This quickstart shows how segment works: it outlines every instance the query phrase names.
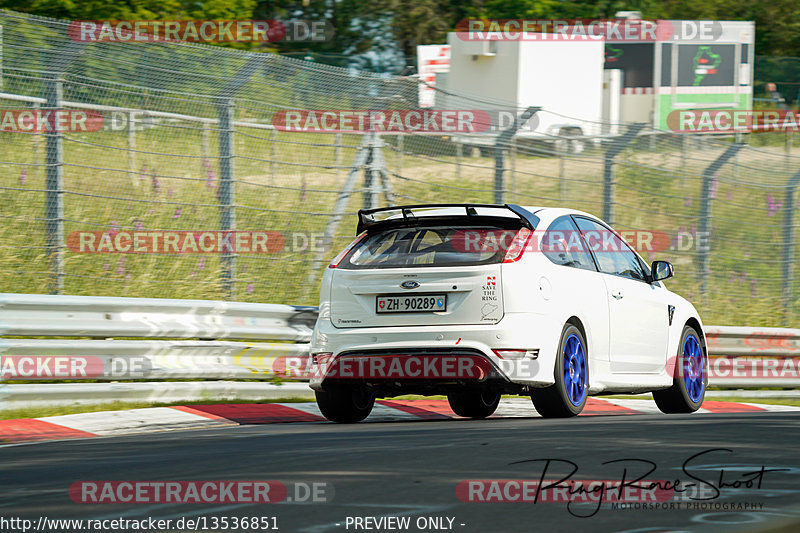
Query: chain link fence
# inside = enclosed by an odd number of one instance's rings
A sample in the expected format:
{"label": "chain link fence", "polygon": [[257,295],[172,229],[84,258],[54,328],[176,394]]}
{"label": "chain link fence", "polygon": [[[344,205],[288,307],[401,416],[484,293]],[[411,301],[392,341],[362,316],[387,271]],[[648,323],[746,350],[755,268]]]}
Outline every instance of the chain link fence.
{"label": "chain link fence", "polygon": [[[795,323],[800,292],[794,274],[800,158],[792,153],[792,133],[762,133],[733,137],[678,134],[630,124],[597,124],[595,135],[540,137],[506,132],[475,137],[424,133],[374,134],[289,132],[272,126],[277,112],[314,109],[365,110],[417,109],[418,79],[376,76],[278,56],[181,43],[75,42],[68,34],[68,23],[0,11],[2,70],[0,110],[83,109],[103,114],[98,131],[0,131],[0,291],[154,297],[225,299],[296,304],[316,304],[320,274],[327,262],[354,237],[358,208],[390,204],[438,202],[505,202],[536,206],[566,205],[600,215],[620,229],[657,234],[656,243],[635,243],[645,259],[672,259],[678,275],[668,286],[693,301],[708,322],[756,326]],[[196,236],[266,233],[266,246],[217,247],[212,253],[185,247],[179,252],[163,247],[143,253],[99,251],[101,239],[138,231]],[[523,115],[524,109],[458,94],[442,94],[451,109],[474,109]],[[81,237],[99,239],[83,250]]]}

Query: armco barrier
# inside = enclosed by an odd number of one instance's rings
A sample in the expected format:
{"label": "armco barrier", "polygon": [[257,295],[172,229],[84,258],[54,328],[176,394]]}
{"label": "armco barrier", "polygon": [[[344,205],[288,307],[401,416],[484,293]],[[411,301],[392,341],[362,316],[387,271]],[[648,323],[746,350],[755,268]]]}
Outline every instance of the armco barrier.
{"label": "armco barrier", "polygon": [[[11,294],[0,293],[0,337],[0,376],[6,380],[96,380],[105,381],[195,379],[261,379],[275,377],[302,379],[317,308],[285,305],[186,300]],[[800,388],[800,329],[707,326],[710,385],[723,388],[756,388],[765,387]],[[15,390],[28,395],[32,385],[0,384],[0,404],[13,400]],[[100,397],[113,402],[114,388],[100,382],[95,387]],[[65,389],[35,384],[37,394],[50,389],[61,398]],[[74,390],[81,396],[93,386],[86,383]],[[52,337],[48,338],[14,338],[10,337]],[[165,387],[153,384],[154,390]]]}
{"label": "armco barrier", "polygon": [[291,373],[298,359],[305,357],[317,312],[316,308],[284,305],[184,300],[13,294],[0,294],[0,337],[85,337],[71,339],[5,338],[0,341],[0,376],[6,380],[63,379],[137,380],[146,379],[233,379],[262,378]]}
{"label": "armco barrier", "polygon": [[101,338],[114,337],[194,338],[271,340],[305,342],[309,341],[317,311],[315,307],[195,300],[74,296],[0,293],[0,336],[60,336]]}

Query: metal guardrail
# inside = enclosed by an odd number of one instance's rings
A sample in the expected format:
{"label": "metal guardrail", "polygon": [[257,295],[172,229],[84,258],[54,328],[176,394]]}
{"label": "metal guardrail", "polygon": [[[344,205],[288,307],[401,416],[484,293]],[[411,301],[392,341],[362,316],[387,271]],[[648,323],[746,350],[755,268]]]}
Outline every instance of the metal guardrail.
{"label": "metal guardrail", "polygon": [[708,326],[706,330],[709,355],[709,381],[712,386],[723,388],[763,388],[767,387],[800,388],[800,329],[761,327]]}
{"label": "metal guardrail", "polygon": [[[115,387],[108,387],[108,381],[196,379],[218,380],[229,379],[304,378],[308,354],[308,346],[318,308],[285,305],[186,300],[14,294],[0,293],[0,346],[0,380],[99,380],[97,384],[84,383],[74,389],[75,401],[115,401]],[[723,388],[800,388],[800,329],[707,326],[706,330],[709,353],[710,386]],[[0,384],[0,405],[16,399],[31,401],[31,394],[47,397],[52,390],[53,400],[64,401],[64,392],[72,389],[43,384]],[[154,382],[150,385],[139,383],[136,390],[158,390],[175,388]],[[209,388],[195,384],[194,389],[205,390]],[[48,338],[16,338],[12,337],[52,337]]]}
{"label": "metal guardrail", "polygon": [[[251,379],[287,375],[298,378],[300,371],[294,368],[306,354],[317,313],[317,308],[285,305],[186,300],[14,294],[0,293],[0,335],[7,338],[0,339],[0,380],[78,380]],[[7,337],[85,337],[81,338],[11,338]]]}
{"label": "metal guardrail", "polygon": [[114,337],[137,337],[269,340],[307,342],[310,338],[317,311],[315,307],[197,300],[158,299],[0,293],[0,336],[60,336],[101,338]]}

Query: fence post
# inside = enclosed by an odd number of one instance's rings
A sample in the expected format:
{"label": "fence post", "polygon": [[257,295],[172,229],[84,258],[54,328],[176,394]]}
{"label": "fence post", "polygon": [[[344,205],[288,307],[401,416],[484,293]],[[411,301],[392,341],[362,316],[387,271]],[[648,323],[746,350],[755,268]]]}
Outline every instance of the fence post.
{"label": "fence post", "polygon": [[513,194],[516,190],[516,173],[517,151],[517,146],[516,142],[513,137],[510,141],[510,161],[511,183],[510,190]]}
{"label": "fence post", "polygon": [[229,299],[233,299],[235,294],[235,252],[231,244],[232,236],[231,231],[235,228],[234,191],[233,183],[234,179],[233,159],[235,155],[233,139],[233,116],[234,112],[233,99],[229,98],[219,106],[219,164],[220,178],[218,192],[218,198],[220,209],[220,230],[224,236],[229,236],[225,241],[229,245],[223,247],[221,259],[222,267],[222,283],[224,292]]}
{"label": "fence post", "polygon": [[270,183],[274,185],[275,179],[275,172],[277,152],[278,130],[273,128],[271,133],[270,148]]}
{"label": "fence post", "polygon": [[[41,144],[41,139],[42,133],[34,132],[32,136],[33,150],[33,161],[32,159],[33,166],[32,171],[37,177],[41,175],[41,170],[42,166],[40,162]],[[38,102],[33,104],[33,107],[37,117],[42,106]],[[0,26],[0,38],[2,35],[2,29]]]}
{"label": "fence post", "polygon": [[701,208],[697,239],[706,238],[706,245],[699,248],[700,258],[700,291],[703,296],[706,296],[708,289],[708,276],[710,272],[710,235],[712,211],[712,185],[715,175],[722,166],[728,161],[735,156],[744,145],[740,143],[733,143],[727,148],[725,152],[721,155],[704,170],[703,177],[701,195]]}
{"label": "fence post", "polygon": [[566,201],[567,193],[566,170],[566,148],[562,147],[564,145],[557,142],[554,145],[554,150],[559,160],[559,198],[562,202]]}
{"label": "fence post", "polygon": [[337,178],[341,175],[342,157],[342,133],[335,133],[335,147],[334,152],[336,171]]}
{"label": "fence post", "polygon": [[135,113],[131,110],[127,116],[128,129],[127,142],[128,164],[128,172],[131,182],[134,187],[138,187],[140,181],[137,179],[136,162],[136,156],[135,152],[136,148],[136,132],[134,122]]}
{"label": "fence post", "polygon": [[377,207],[379,194],[376,184],[376,177],[374,169],[376,163],[374,154],[377,143],[377,134],[370,132],[366,134],[366,144],[368,148],[366,163],[366,168],[364,174],[363,205],[363,209],[371,209]]}
{"label": "fence post", "polygon": [[236,266],[236,251],[232,243],[233,236],[232,232],[236,226],[235,220],[234,187],[235,182],[234,165],[235,150],[234,125],[234,99],[236,95],[256,71],[266,61],[270,59],[266,54],[251,53],[244,64],[231,78],[219,94],[218,115],[219,157],[219,179],[218,198],[220,210],[220,231],[225,237],[221,259],[221,277],[222,287],[226,297],[232,300],[235,296]]}
{"label": "fence post", "polygon": [[680,182],[681,188],[685,186],[688,175],[687,170],[687,166],[689,147],[690,138],[688,133],[679,134],[677,135],[681,135],[681,162],[682,178]]}
{"label": "fence post", "polygon": [[603,204],[603,219],[609,224],[614,225],[614,203],[616,179],[615,166],[615,159],[617,155],[623,151],[646,125],[645,123],[633,123],[624,134],[615,138],[604,154],[604,175]]}
{"label": "fence post", "polygon": [[795,203],[795,194],[798,183],[800,183],[800,170],[791,177],[787,185],[784,202],[784,233],[783,238],[784,242],[782,264],[783,292],[782,296],[784,309],[782,325],[788,328],[793,318],[792,306],[793,298],[795,239],[794,217]]}
{"label": "fence post", "polygon": [[461,178],[461,171],[463,152],[463,146],[461,142],[456,142],[456,178],[459,182]]}
{"label": "fence post", "polygon": [[204,160],[208,160],[210,150],[209,146],[210,142],[210,122],[203,122],[203,127],[201,144],[202,148],[202,155]]}
{"label": "fence post", "polygon": [[509,149],[511,140],[518,130],[542,108],[540,107],[531,106],[526,109],[515,121],[513,125],[500,133],[495,141],[493,149],[495,161],[495,174],[494,203],[499,204],[504,204],[504,164],[505,152]]}
{"label": "fence post", "polygon": [[403,172],[403,167],[404,145],[404,137],[403,133],[398,135],[397,150],[397,175],[401,176]]}
{"label": "fence post", "polygon": [[[63,136],[59,128],[53,128],[45,133],[46,143],[46,196],[45,207],[47,252],[49,259],[52,278],[49,287],[50,294],[60,294],[64,287],[64,253],[62,246],[64,239],[63,172]],[[63,83],[59,74],[48,79],[46,83],[45,108],[53,113],[60,113],[62,102]]]}
{"label": "fence post", "polygon": [[[56,127],[45,133],[45,183],[46,187],[45,200],[45,237],[47,253],[49,259],[51,278],[48,289],[51,294],[60,294],[64,288],[64,217],[63,194],[63,135]],[[63,74],[78,57],[85,51],[87,43],[72,40],[47,62],[48,75],[45,81],[45,108],[54,113],[60,113],[63,99]]]}

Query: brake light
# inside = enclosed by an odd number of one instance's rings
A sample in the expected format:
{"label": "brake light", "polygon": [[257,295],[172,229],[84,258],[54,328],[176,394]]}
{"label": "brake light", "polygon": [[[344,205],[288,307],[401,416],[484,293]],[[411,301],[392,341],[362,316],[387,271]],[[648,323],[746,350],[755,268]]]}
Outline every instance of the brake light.
{"label": "brake light", "polygon": [[336,268],[339,264],[350,251],[353,247],[366,237],[366,232],[363,232],[333,259],[329,265],[329,268]]}
{"label": "brake light", "polygon": [[318,352],[320,353],[315,353],[311,355],[312,360],[312,364],[319,365],[323,365],[329,363],[333,358],[333,352]]}
{"label": "brake light", "polygon": [[533,233],[527,228],[521,228],[516,234],[507,250],[502,263],[510,263],[518,261],[522,256]]}
{"label": "brake light", "polygon": [[509,360],[517,360],[526,358],[533,359],[538,359],[538,349],[534,350],[518,349],[493,349],[493,351],[499,358]]}

